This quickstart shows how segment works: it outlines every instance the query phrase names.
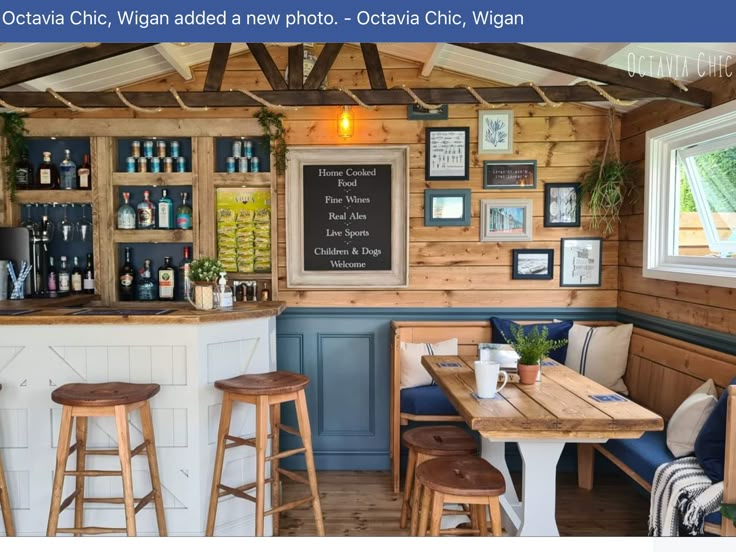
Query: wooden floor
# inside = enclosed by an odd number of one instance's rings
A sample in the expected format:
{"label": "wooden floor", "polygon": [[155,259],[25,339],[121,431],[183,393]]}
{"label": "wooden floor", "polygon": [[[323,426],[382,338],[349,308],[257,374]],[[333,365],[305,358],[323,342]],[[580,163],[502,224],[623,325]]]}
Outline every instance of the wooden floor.
{"label": "wooden floor", "polygon": [[[592,492],[578,489],[575,474],[560,474],[558,478],[557,507],[557,522],[561,534],[567,536],[646,536],[649,504],[646,497],[638,493],[627,478],[622,475],[602,475],[596,477],[596,486]],[[399,528],[401,500],[390,492],[390,474],[386,472],[348,472],[324,471],[318,473],[320,492],[327,536],[407,536],[408,532]],[[281,514],[281,535],[306,536],[316,535],[312,509],[301,508]],[[284,482],[284,500],[293,499],[304,495],[305,487],[288,481]],[[516,479],[516,489],[520,490],[520,482]]]}

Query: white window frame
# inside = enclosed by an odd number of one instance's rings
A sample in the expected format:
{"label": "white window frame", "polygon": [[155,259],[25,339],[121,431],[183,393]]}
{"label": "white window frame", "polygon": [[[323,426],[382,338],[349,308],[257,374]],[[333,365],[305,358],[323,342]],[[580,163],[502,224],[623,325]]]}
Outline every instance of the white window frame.
{"label": "white window frame", "polygon": [[[676,255],[679,224],[679,188],[676,150],[690,147],[703,153],[727,136],[736,134],[736,100],[646,132],[644,238],[643,277],[736,288],[736,258],[698,257]],[[713,236],[708,234],[708,226],[713,221],[706,221],[701,212],[701,204],[706,204],[704,197],[698,198],[697,186],[691,186],[701,220],[704,225],[711,248],[718,243],[710,243]]]}

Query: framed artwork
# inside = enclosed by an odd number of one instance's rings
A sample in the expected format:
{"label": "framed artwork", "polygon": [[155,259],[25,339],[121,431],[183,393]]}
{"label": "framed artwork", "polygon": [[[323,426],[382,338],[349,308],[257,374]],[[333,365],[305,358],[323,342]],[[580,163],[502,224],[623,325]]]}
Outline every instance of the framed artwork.
{"label": "framed artwork", "polygon": [[583,238],[575,239],[561,238],[561,253],[560,286],[565,287],[601,287],[602,251],[602,238]]}
{"label": "framed artwork", "polygon": [[513,153],[514,112],[511,110],[483,110],[479,111],[478,130],[478,155],[499,153],[497,154]]}
{"label": "framed artwork", "polygon": [[425,180],[469,180],[469,127],[428,127],[425,132]]}
{"label": "framed artwork", "polygon": [[557,183],[551,184],[549,183],[545,185],[544,203],[544,227],[581,227],[581,192],[579,183]]}
{"label": "framed artwork", "polygon": [[554,249],[514,249],[512,252],[513,259],[512,264],[512,279],[531,279],[550,280],[553,278],[554,256]]}
{"label": "framed artwork", "polygon": [[471,196],[471,189],[427,189],[425,193],[424,211],[425,215],[425,226],[470,226],[471,210],[470,204]]}
{"label": "framed artwork", "polygon": [[530,241],[532,237],[532,200],[481,200],[481,218],[480,241]]}
{"label": "framed artwork", "polygon": [[407,105],[407,116],[408,120],[447,120],[449,115],[449,104],[442,104],[438,109],[426,109],[416,104]]}
{"label": "framed artwork", "polygon": [[522,161],[484,161],[483,166],[483,188],[488,189],[532,189],[536,188],[537,182],[537,164],[536,160],[526,160]]}

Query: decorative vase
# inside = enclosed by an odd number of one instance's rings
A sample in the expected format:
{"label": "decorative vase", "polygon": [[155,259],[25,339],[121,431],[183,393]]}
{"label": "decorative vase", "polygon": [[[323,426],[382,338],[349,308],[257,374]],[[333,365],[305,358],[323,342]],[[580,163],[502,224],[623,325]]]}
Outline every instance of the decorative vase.
{"label": "decorative vase", "polygon": [[212,310],[216,308],[214,295],[215,285],[210,282],[194,281],[191,285],[191,298],[187,298],[194,307],[199,310]]}
{"label": "decorative vase", "polygon": [[534,384],[537,380],[538,375],[540,368],[539,364],[532,364],[530,365],[518,363],[517,367],[518,367],[519,380],[521,384],[527,385]]}

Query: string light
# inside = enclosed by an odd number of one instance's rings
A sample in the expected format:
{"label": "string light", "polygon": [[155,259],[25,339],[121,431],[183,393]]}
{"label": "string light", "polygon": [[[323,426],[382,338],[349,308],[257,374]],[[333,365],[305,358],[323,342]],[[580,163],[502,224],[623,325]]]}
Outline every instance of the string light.
{"label": "string light", "polygon": [[402,89],[413,98],[415,102],[423,108],[427,110],[436,110],[441,108],[443,104],[430,104],[424,101],[416,95],[412,89],[402,83],[401,85],[392,86],[393,90],[398,88]]}
{"label": "string light", "polygon": [[63,103],[71,110],[77,112],[91,112],[98,111],[102,108],[86,108],[77,106],[52,89],[47,87],[46,92],[53,96],[54,98]]}
{"label": "string light", "polygon": [[577,84],[586,85],[598,92],[602,96],[611,103],[615,105],[624,106],[632,106],[636,104],[636,100],[622,100],[614,97],[606,91],[600,86],[593,82],[588,80],[584,80]]}
{"label": "string light", "polygon": [[6,102],[1,98],[0,99],[0,106],[11,111],[25,113],[29,111],[27,108],[18,107],[13,105]]}
{"label": "string light", "polygon": [[119,87],[114,90],[118,97],[126,106],[135,111],[145,113],[152,113],[161,112],[162,108],[159,107],[155,108],[146,108],[134,105],[124,96]]}
{"label": "string light", "polygon": [[[249,97],[259,103],[263,106],[270,109],[279,110],[291,110],[296,111],[302,108],[298,106],[285,106],[274,104],[270,102],[250,91],[245,89],[237,89],[235,90]],[[234,91],[230,88],[230,92]]]}
{"label": "string light", "polygon": [[186,111],[208,111],[208,106],[200,107],[192,107],[185,104],[181,98],[176,90],[172,87],[170,87],[169,91],[174,97],[181,108]]}

